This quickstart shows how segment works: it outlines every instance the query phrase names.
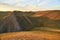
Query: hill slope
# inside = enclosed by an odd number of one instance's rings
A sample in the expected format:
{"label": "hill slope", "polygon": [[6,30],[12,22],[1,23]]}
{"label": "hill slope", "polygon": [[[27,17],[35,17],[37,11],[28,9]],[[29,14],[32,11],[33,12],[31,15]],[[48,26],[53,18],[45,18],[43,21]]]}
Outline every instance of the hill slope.
{"label": "hill slope", "polygon": [[51,19],[56,20],[60,20],[60,10],[53,10],[51,11],[40,11],[36,12],[33,16],[38,16],[36,17],[41,16],[46,16],[50,18]]}
{"label": "hill slope", "polygon": [[31,31],[29,30],[33,31],[31,30],[37,30],[35,31],[40,30],[41,30],[41,27],[43,31],[46,26],[46,30],[47,28],[60,29],[60,11],[58,10],[53,10],[51,11],[46,11],[32,12],[26,12],[16,11],[8,13],[8,15],[7,15],[2,18],[2,21],[0,21],[0,32],[8,32],[21,31]]}

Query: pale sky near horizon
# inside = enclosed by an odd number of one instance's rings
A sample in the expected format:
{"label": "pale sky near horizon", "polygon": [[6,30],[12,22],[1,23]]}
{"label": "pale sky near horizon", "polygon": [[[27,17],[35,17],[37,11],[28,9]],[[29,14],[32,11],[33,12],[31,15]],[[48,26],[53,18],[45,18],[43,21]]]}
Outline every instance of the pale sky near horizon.
{"label": "pale sky near horizon", "polygon": [[0,0],[0,11],[11,11],[15,10],[26,11],[34,11],[47,10],[60,10],[60,0]]}

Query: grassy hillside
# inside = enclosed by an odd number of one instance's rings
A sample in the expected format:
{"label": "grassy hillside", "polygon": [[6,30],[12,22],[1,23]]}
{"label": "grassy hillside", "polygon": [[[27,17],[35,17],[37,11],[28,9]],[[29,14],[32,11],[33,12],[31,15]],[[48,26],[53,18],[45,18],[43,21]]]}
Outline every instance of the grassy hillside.
{"label": "grassy hillside", "polygon": [[0,20],[4,19],[9,13],[12,13],[7,11],[6,12],[2,11],[1,11],[0,12]]}
{"label": "grassy hillside", "polygon": [[[16,16],[17,20],[23,29],[28,29],[28,30],[30,29],[30,30],[33,30],[34,29],[34,30],[40,30],[40,27],[48,27],[48,28],[53,28],[53,29],[60,29],[60,10],[52,10],[52,11],[38,11],[38,12],[18,12],[16,11],[16,12],[14,12]],[[26,18],[28,18],[26,19]],[[28,19],[28,20],[27,20]],[[29,24],[30,23],[30,24]],[[31,29],[30,28],[31,28]]]}
{"label": "grassy hillside", "polygon": [[[60,15],[60,11],[55,10],[55,11],[39,11],[39,12],[21,12],[21,11],[13,11],[13,12],[0,12],[0,15],[1,15],[1,20],[3,21],[0,23],[0,27],[1,28],[0,31],[4,31],[4,32],[7,32],[9,30],[9,32],[18,31],[19,30],[19,31],[30,31],[31,30],[31,31],[34,30],[34,31],[38,31],[38,30],[40,31],[40,30],[43,30],[48,28],[49,29],[50,28],[50,29],[54,29],[55,30],[56,29],[56,30],[60,30],[60,16],[59,15]],[[51,18],[53,18],[52,20]],[[18,25],[20,26],[18,27]],[[53,15],[53,14],[55,14]],[[14,20],[14,19],[16,19]],[[10,14],[11,14],[11,15]],[[10,16],[9,15],[10,15]],[[58,19],[57,19],[58,18]],[[16,25],[17,25],[17,26]],[[17,29],[16,28],[17,28]],[[4,30],[3,30],[4,29]],[[21,29],[21,30],[20,30]]]}
{"label": "grassy hillside", "polygon": [[[56,11],[46,11],[32,12],[23,12],[19,11],[9,12],[0,12],[0,40],[60,40],[60,13],[59,15],[60,11],[54,10]],[[53,16],[53,14],[54,14],[54,15]],[[21,33],[21,31],[22,31],[22,32]]]}

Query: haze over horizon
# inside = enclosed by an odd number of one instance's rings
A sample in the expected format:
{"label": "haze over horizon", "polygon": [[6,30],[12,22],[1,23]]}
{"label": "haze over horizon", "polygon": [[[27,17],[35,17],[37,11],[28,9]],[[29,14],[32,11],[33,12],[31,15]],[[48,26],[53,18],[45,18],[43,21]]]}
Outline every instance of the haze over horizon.
{"label": "haze over horizon", "polygon": [[15,10],[24,11],[35,11],[48,10],[60,10],[60,0],[0,0],[0,11],[11,11]]}

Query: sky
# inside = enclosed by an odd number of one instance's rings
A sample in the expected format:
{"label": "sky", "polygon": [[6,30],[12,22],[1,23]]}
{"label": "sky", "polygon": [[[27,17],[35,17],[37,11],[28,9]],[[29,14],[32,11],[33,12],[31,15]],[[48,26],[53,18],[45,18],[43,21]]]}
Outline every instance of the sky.
{"label": "sky", "polygon": [[24,11],[37,11],[50,10],[60,10],[60,0],[0,0],[0,11],[11,11],[15,10]]}

